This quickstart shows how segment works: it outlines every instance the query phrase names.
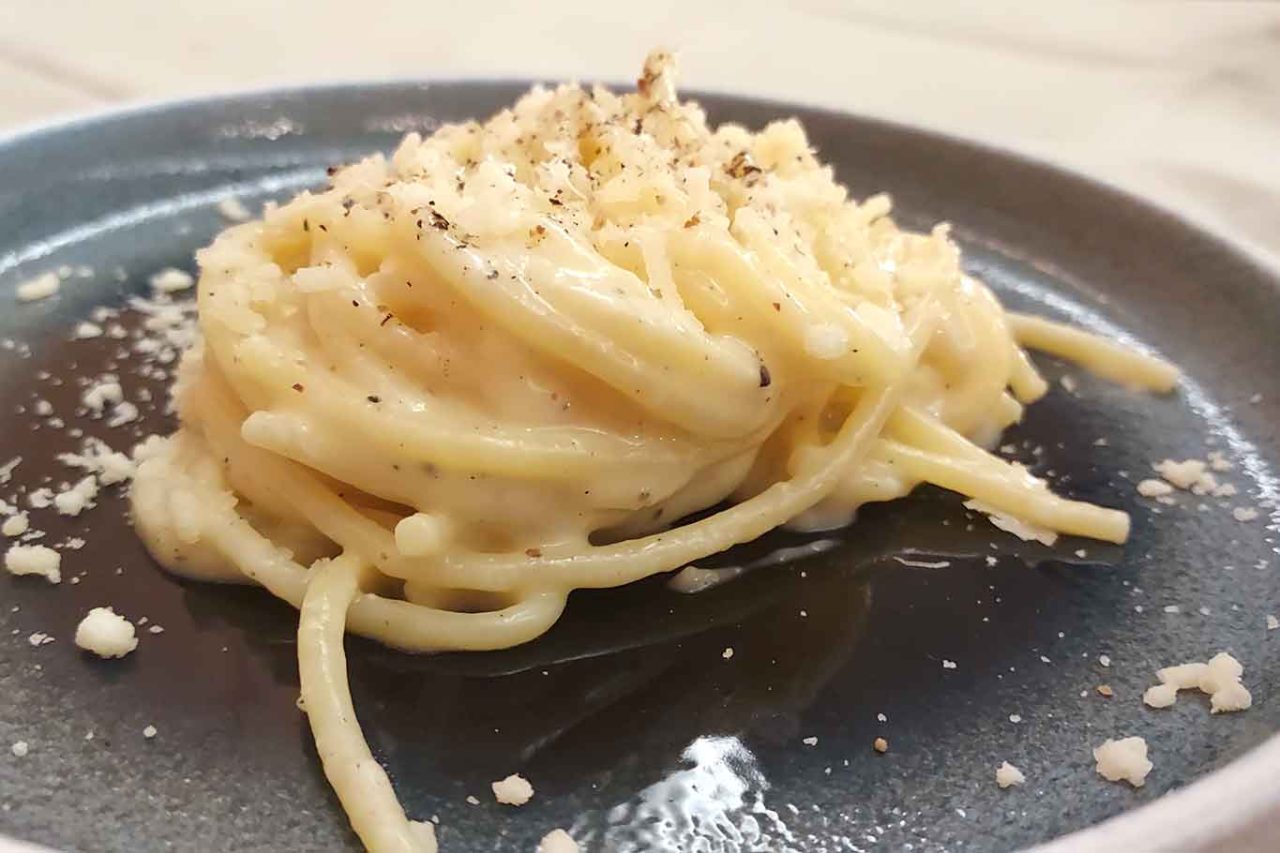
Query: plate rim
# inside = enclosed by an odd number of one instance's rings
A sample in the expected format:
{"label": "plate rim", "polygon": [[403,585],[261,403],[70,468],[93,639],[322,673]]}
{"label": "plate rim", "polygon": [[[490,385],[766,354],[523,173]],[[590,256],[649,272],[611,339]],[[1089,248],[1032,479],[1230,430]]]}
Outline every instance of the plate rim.
{"label": "plate rim", "polygon": [[[0,150],[48,135],[92,127],[96,123],[143,117],[155,113],[261,99],[364,90],[427,89],[437,86],[506,86],[523,90],[535,85],[554,85],[572,78],[466,75],[442,75],[426,77],[401,77],[337,78],[316,82],[284,82],[175,95],[136,98],[91,109],[57,113],[0,130]],[[1228,231],[1221,223],[1208,221],[1173,206],[1170,201],[1146,196],[1139,191],[1038,152],[1026,151],[979,137],[961,135],[934,128],[835,107],[819,102],[759,96],[720,89],[682,88],[681,95],[695,101],[705,98],[751,103],[784,111],[797,108],[838,118],[849,119],[976,150],[1051,171],[1120,197],[1208,236],[1280,280],[1280,254]],[[583,79],[577,81],[614,89],[630,87],[633,81]]]}
{"label": "plate rim", "polygon": [[[1234,849],[1263,849],[1252,845],[1264,836],[1267,824],[1280,818],[1280,783],[1274,779],[1274,767],[1280,764],[1280,731],[1247,752],[1152,801],[1066,835],[1026,848],[1027,853],[1075,853],[1132,844],[1163,849],[1169,845],[1188,850],[1209,850],[1235,843]],[[87,110],[77,110],[21,123],[0,132],[0,151],[48,137],[88,130],[99,124],[137,119],[178,110],[198,110],[216,105],[232,106],[270,99],[316,96],[328,93],[417,89],[426,91],[437,86],[502,86],[518,89],[557,83],[554,78],[460,75],[421,77],[370,77],[267,85],[132,100]],[[714,89],[688,88],[681,94],[696,102],[707,98],[774,108],[781,112],[797,109],[907,133],[1052,172],[1085,185],[1090,190],[1114,195],[1150,214],[1168,218],[1185,228],[1199,233],[1251,264],[1277,284],[1280,300],[1280,255],[1226,230],[1221,223],[1203,220],[1163,199],[1153,198],[1068,163],[982,139],[802,100],[789,100]],[[0,853],[39,853],[49,848],[0,834]],[[613,89],[629,87],[631,81],[590,81]]]}

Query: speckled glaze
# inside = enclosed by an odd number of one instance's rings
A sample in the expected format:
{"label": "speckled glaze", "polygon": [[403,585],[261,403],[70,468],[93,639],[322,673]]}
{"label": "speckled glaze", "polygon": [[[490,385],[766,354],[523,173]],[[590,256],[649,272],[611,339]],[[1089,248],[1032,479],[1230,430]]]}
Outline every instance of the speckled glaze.
{"label": "speckled glaze", "polygon": [[[498,654],[415,657],[350,640],[352,690],[373,750],[386,764],[412,817],[438,817],[445,852],[530,850],[550,828],[569,827],[588,851],[715,850],[1012,849],[1058,837],[1151,801],[1250,751],[1280,728],[1279,670],[1264,616],[1280,611],[1280,573],[1271,538],[1280,417],[1280,281],[1223,243],[1135,199],[1040,164],[901,127],[792,106],[704,96],[713,118],[755,124],[795,114],[856,196],[887,189],[907,225],[952,221],[970,268],[1011,304],[1140,341],[1180,363],[1188,378],[1175,398],[1135,395],[1043,358],[1046,374],[1077,378],[1074,395],[1058,385],[1007,438],[1011,452],[1071,495],[1132,511],[1135,535],[1124,548],[1064,539],[1053,550],[1014,541],[964,511],[954,496],[926,488],[902,503],[870,507],[828,543],[781,532],[716,559],[722,565],[762,564],[735,583],[689,598],[651,581],[626,590],[574,593],[564,621],[538,643]],[[157,571],[132,535],[119,499],[74,520],[32,517],[54,542],[79,534],[90,544],[64,556],[64,574],[85,573],[79,585],[0,577],[0,830],[16,838],[73,850],[331,850],[357,847],[322,776],[296,699],[295,614],[259,590],[184,583]],[[42,396],[69,420],[79,392],[70,376],[96,375],[116,345],[107,340],[69,341],[71,327],[97,304],[118,304],[160,266],[192,267],[191,255],[223,225],[214,203],[231,191],[253,205],[320,182],[324,166],[392,145],[401,132],[488,113],[511,100],[524,84],[452,83],[344,87],[228,98],[153,108],[65,125],[0,142],[0,335],[31,345],[30,358],[0,350],[0,461],[23,455],[14,485],[70,476],[52,457],[75,442],[16,409]],[[1244,663],[1254,709],[1211,718],[1202,697],[1185,696],[1169,711],[1146,710],[1139,699],[1159,665],[1205,658],[1228,649]],[[1133,490],[1155,459],[1198,457],[1215,448],[1234,460],[1239,497],[1155,506]],[[89,660],[71,642],[78,618],[102,603],[165,627],[123,661]],[[1140,791],[1095,776],[1090,749],[1106,737],[1145,736],[1156,768]],[[15,304],[13,285],[58,264],[89,264],[96,272],[40,304]],[[494,804],[488,784],[514,771],[534,782],[535,800],[519,810]],[[134,429],[83,425],[118,447],[171,424],[156,410]],[[1006,759],[1025,771],[1027,785],[1001,792],[993,770]],[[1233,520],[1232,506],[1260,508],[1254,523]],[[57,642],[33,649],[26,635],[49,632]],[[22,760],[7,751],[16,739],[31,744]],[[129,396],[143,383],[124,369]]]}

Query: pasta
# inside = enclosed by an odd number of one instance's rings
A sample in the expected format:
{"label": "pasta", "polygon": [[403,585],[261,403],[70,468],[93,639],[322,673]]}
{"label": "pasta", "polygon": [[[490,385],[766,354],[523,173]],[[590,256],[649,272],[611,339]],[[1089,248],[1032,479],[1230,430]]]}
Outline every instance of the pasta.
{"label": "pasta", "polygon": [[359,732],[346,683],[342,639],[347,630],[412,652],[500,649],[533,640],[556,622],[572,589],[615,586],[676,569],[787,524],[812,529],[848,523],[862,503],[896,499],[926,481],[977,499],[985,509],[1049,530],[1123,543],[1129,530],[1125,513],[1056,497],[1042,480],[984,450],[1047,388],[1019,344],[1043,346],[1116,379],[1159,390],[1172,388],[1177,371],[1162,361],[1039,319],[1007,314],[985,285],[963,273],[946,225],[920,235],[897,228],[885,195],[854,202],[815,157],[796,121],[779,121],[754,134],[734,124],[711,128],[697,105],[677,100],[671,57],[656,51],[631,95],[569,85],[535,90],[485,123],[447,124],[426,140],[411,133],[389,159],[378,154],[332,172],[329,185],[230,228],[199,254],[199,342],[185,354],[174,393],[182,428],[149,447],[131,493],[137,528],[160,563],[192,577],[257,583],[300,609],[299,658],[303,698],[325,770],[363,843],[377,851],[435,850],[431,827],[409,821]]}

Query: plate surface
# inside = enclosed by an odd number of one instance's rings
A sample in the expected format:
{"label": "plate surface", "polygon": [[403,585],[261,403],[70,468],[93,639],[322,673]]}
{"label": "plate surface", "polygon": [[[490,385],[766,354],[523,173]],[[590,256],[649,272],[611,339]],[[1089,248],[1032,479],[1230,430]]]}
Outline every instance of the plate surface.
{"label": "plate surface", "polygon": [[[714,119],[755,125],[794,114],[855,196],[891,191],[900,220],[914,228],[950,220],[972,271],[1010,303],[1152,346],[1184,367],[1188,379],[1174,398],[1132,394],[1048,359],[1037,359],[1049,376],[1076,379],[1074,395],[1059,385],[1005,439],[1011,452],[1072,496],[1130,510],[1135,534],[1123,549],[1064,538],[1053,550],[1017,542],[964,511],[956,497],[926,488],[904,502],[866,508],[856,526],[814,539],[779,533],[718,559],[724,565],[757,565],[739,581],[691,598],[651,582],[620,591],[574,593],[564,622],[533,645],[493,655],[415,657],[349,641],[355,705],[412,818],[438,817],[444,851],[530,850],[550,828],[569,827],[587,850],[712,850],[1010,849],[1055,837],[1147,802],[1240,756],[1280,729],[1279,632],[1266,632],[1265,615],[1280,612],[1280,568],[1270,533],[1280,458],[1280,281],[1218,241],[1126,195],[1037,163],[918,131],[827,112],[718,96],[700,97]],[[4,576],[0,624],[0,832],[57,847],[84,850],[327,850],[357,847],[323,778],[296,697],[295,614],[260,590],[183,583],[155,569],[127,526],[123,499],[109,496],[76,520],[33,513],[51,543],[79,535],[89,544],[64,554],[64,584]],[[119,448],[170,426],[157,399],[140,422],[113,429],[75,416],[80,378],[100,375],[120,344],[108,338],[72,341],[72,327],[98,305],[120,305],[163,266],[192,267],[192,254],[224,225],[214,204],[232,191],[252,206],[322,182],[324,166],[392,146],[402,132],[494,112],[526,87],[519,83],[450,83],[344,87],[243,96],[134,111],[48,129],[0,144],[0,336],[16,342],[0,352],[0,461],[24,457],[0,497],[74,476],[52,458],[78,442],[33,413],[40,398],[68,423]],[[1202,697],[1186,695],[1169,711],[1145,710],[1139,698],[1157,668],[1226,650],[1244,662],[1254,709],[1211,718]],[[1138,498],[1133,486],[1162,458],[1200,458],[1222,450],[1240,494],[1228,500],[1179,495],[1177,507]],[[89,660],[73,647],[74,627],[88,608],[105,604],[164,627],[124,661]],[[1126,734],[1146,737],[1156,767],[1141,791],[1106,783],[1094,774],[1091,746]],[[50,301],[16,304],[15,283],[62,264],[93,268]],[[493,804],[488,783],[517,770],[535,783],[535,800],[519,810]],[[992,774],[1007,759],[1027,773],[1026,786],[1001,792]],[[122,360],[118,372],[130,400],[149,383]],[[1257,521],[1233,519],[1235,506],[1258,506]],[[30,633],[50,633],[56,642],[33,648]],[[31,747],[20,760],[7,747],[20,739]]]}

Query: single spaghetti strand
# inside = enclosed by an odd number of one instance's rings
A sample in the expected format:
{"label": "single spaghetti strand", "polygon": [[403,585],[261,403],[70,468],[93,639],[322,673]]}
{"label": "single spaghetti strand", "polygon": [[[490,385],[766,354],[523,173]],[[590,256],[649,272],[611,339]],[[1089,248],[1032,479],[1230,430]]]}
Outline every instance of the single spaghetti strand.
{"label": "single spaghetti strand", "polygon": [[301,607],[298,632],[298,658],[302,698],[324,771],[362,842],[374,853],[436,853],[434,838],[429,843],[412,829],[385,772],[369,751],[358,723],[349,690],[344,643],[346,612],[357,592],[359,565],[353,558],[342,557],[314,566]]}
{"label": "single spaghetti strand", "polygon": [[1167,393],[1176,387],[1180,372],[1174,365],[1158,357],[1147,354],[1083,330],[1036,316],[1006,311],[1006,316],[1016,338],[1021,345],[1046,352],[1076,362],[1100,376],[1120,383],[1142,387],[1157,392]]}

